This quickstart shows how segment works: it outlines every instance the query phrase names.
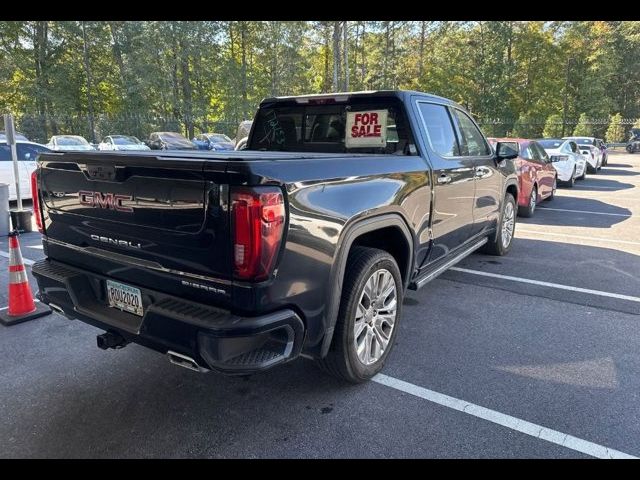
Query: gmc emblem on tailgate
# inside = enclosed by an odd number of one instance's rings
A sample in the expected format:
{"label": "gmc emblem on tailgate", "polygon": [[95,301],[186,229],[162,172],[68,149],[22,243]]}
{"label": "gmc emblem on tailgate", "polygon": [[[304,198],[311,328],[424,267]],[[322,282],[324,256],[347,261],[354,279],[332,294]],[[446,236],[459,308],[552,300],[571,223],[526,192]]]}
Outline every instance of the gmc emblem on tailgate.
{"label": "gmc emblem on tailgate", "polygon": [[111,193],[106,193],[87,191],[80,191],[78,192],[80,203],[83,205],[96,208],[109,209],[129,213],[133,212],[133,208],[121,204],[125,201],[130,201],[134,198],[130,195],[118,195]]}

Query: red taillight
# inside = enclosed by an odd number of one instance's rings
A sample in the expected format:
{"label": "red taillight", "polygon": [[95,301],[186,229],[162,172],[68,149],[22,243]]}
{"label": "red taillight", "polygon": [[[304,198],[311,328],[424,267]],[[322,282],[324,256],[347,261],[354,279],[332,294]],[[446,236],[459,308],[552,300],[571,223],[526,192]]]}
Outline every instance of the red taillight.
{"label": "red taillight", "polygon": [[32,195],[33,211],[36,221],[37,228],[40,233],[44,233],[43,223],[40,208],[40,203],[38,187],[37,182],[37,170],[34,170],[31,175],[31,191]]}
{"label": "red taillight", "polygon": [[285,209],[283,196],[281,190],[276,187],[235,187],[231,193],[231,201],[233,241],[234,273],[235,277],[246,280],[263,280],[269,276],[275,264],[283,233],[285,220]]}

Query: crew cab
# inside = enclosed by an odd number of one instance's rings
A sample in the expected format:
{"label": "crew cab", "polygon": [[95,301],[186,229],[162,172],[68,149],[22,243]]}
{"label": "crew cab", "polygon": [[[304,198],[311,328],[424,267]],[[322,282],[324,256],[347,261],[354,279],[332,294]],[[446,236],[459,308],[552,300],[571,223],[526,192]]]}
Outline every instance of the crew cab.
{"label": "crew cab", "polygon": [[381,370],[395,342],[406,289],[418,289],[478,248],[499,256],[509,252],[514,236],[518,182],[513,161],[517,153],[498,142],[494,151],[470,115],[462,107],[447,99],[414,91],[380,91],[270,98],[261,101],[244,151],[69,152],[41,154],[32,181],[35,214],[43,241],[45,258],[32,266],[41,300],[57,312],[106,330],[97,338],[100,348],[120,348],[132,341],[168,355],[172,363],[200,371],[213,370],[228,374],[251,374],[303,356],[315,360],[324,370],[350,382],[364,382]]}

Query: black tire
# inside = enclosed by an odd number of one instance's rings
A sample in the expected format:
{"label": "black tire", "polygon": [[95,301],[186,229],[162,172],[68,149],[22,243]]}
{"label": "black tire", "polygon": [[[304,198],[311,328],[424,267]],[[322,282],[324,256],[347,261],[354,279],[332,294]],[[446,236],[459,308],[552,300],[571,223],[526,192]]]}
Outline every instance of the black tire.
{"label": "black tire", "polygon": [[527,218],[532,217],[535,211],[537,204],[538,195],[537,192],[537,186],[538,185],[534,184],[531,192],[529,200],[529,204],[525,207],[521,206],[518,207],[518,215]]}
{"label": "black tire", "polygon": [[557,181],[557,177],[558,176],[554,177],[554,181],[551,194],[547,197],[547,201],[551,201],[554,200],[558,182]]}
{"label": "black tire", "polygon": [[573,188],[575,184],[576,178],[576,169],[575,166],[570,180],[566,182],[565,183],[566,186],[570,188]]}
{"label": "black tire", "polygon": [[[395,259],[387,252],[379,249],[357,246],[350,251],[346,267],[339,312],[329,352],[325,358],[316,360],[317,365],[325,372],[351,383],[361,383],[367,381],[381,370],[393,347],[402,313],[403,289],[401,275]],[[380,269],[386,269],[393,277],[396,287],[396,314],[393,328],[388,341],[387,347],[378,360],[366,366],[359,358],[356,351],[354,328],[357,308],[366,283],[375,271]]]}
{"label": "black tire", "polygon": [[[481,251],[491,255],[502,256],[507,254],[510,250],[513,243],[513,237],[515,233],[516,216],[517,206],[514,197],[509,193],[507,193],[503,202],[502,209],[496,232],[494,236],[489,238],[489,241],[482,247]],[[505,247],[503,240],[503,223],[505,219],[505,213],[508,204],[510,204],[513,212],[513,225],[511,233],[511,237],[507,245]]]}
{"label": "black tire", "polygon": [[583,179],[587,178],[587,171],[589,171],[589,173],[593,173],[594,175],[599,172],[595,169],[592,171],[589,170],[589,165],[587,162],[587,164],[582,172],[582,176],[581,174],[576,180],[585,180]]}

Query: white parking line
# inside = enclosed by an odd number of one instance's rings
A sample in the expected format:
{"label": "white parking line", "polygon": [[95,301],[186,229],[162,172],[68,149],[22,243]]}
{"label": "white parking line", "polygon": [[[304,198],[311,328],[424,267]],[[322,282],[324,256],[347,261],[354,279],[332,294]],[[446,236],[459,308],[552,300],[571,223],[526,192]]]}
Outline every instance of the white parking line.
{"label": "white parking line", "polygon": [[[31,260],[23,257],[23,261],[25,265],[32,265],[36,262],[33,260]],[[8,252],[2,251],[0,249],[0,255],[1,257],[10,258],[10,256]]]}
{"label": "white parking line", "polygon": [[28,248],[31,248],[43,250],[43,245],[31,245],[33,246],[28,246]]}
{"label": "white parking line", "polygon": [[463,268],[457,267],[451,267],[450,270],[477,275],[508,280],[523,283],[531,284],[565,290],[613,298],[631,301],[640,303],[640,297],[636,297],[632,296],[614,293],[560,284],[530,279],[499,274]]}
{"label": "white parking line", "polygon": [[630,217],[633,215],[625,214],[608,213],[600,212],[588,211],[568,209],[553,208],[545,207],[538,207],[539,210],[559,211],[566,212],[583,213],[601,215],[617,216],[624,217]]}
{"label": "white parking line", "polygon": [[377,374],[372,380],[377,383],[409,394],[445,407],[450,408],[528,435],[598,458],[607,459],[637,459],[634,456],[539,425],[493,410],[431,390],[382,374]]}
{"label": "white parking line", "polygon": [[610,239],[599,237],[594,237],[575,235],[572,234],[556,233],[532,230],[517,228],[515,233],[527,233],[537,235],[544,235],[555,236],[587,240],[592,240],[599,241],[605,243],[616,243],[632,245],[640,245],[640,242]]}

